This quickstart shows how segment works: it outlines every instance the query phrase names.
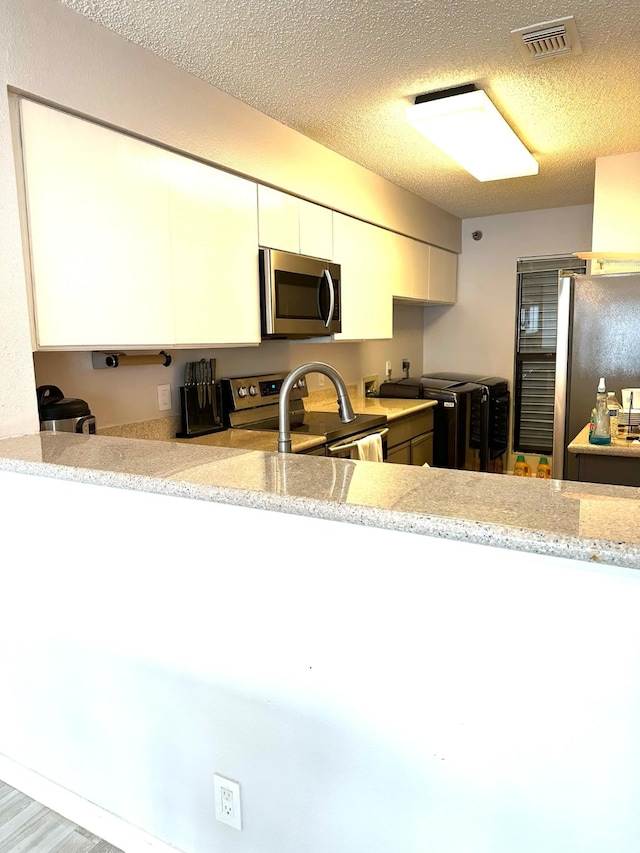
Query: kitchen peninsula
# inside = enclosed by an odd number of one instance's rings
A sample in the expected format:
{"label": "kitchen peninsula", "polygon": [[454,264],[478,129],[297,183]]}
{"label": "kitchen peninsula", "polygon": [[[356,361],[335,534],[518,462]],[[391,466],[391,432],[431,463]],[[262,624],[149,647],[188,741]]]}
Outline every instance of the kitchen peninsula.
{"label": "kitchen peninsula", "polygon": [[229,430],[231,441],[211,436],[224,446],[199,446],[184,442],[162,442],[44,432],[0,441],[0,471],[179,497],[310,517],[490,546],[498,548],[640,569],[640,492],[636,489],[601,485],[519,478],[464,471],[370,463],[246,450],[243,437],[234,442],[237,431]]}
{"label": "kitchen peninsula", "polygon": [[[553,810],[552,830],[566,838],[587,823],[627,826],[634,839],[635,801],[616,795],[639,765],[638,706],[640,567],[640,495],[638,489],[520,478],[501,475],[103,436],[42,433],[0,440],[4,545],[15,566],[5,577],[4,595],[11,601],[0,625],[0,643],[15,650],[4,680],[13,699],[0,707],[6,755],[63,789],[106,810],[101,835],[116,818],[186,852],[229,850],[229,829],[212,818],[213,771],[241,781],[244,819],[238,851],[344,853],[364,844],[371,853],[424,851],[436,834],[455,839],[456,849],[473,849],[474,821],[452,822],[451,813],[481,814],[497,834],[504,819],[502,788],[519,815],[517,833],[537,834],[540,849],[550,849],[551,839],[539,825],[540,812]],[[326,794],[326,779],[336,782],[355,822],[338,833],[325,810],[305,805]],[[398,847],[396,823],[384,820],[389,785],[402,792],[401,812],[412,827]],[[293,814],[304,813],[304,822],[274,831],[272,815],[285,792]],[[557,778],[572,791],[572,809],[557,809]],[[510,838],[493,853],[510,853],[519,843]],[[599,810],[578,808],[597,795]],[[8,784],[13,764],[0,764]]]}

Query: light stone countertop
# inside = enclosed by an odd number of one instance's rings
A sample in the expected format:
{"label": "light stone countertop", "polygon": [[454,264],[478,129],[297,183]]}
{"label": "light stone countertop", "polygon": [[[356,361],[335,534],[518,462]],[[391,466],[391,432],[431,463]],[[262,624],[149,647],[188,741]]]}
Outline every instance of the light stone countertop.
{"label": "light stone countertop", "polygon": [[[180,417],[170,417],[99,428],[97,433],[104,436],[180,442],[189,445],[199,445],[232,449],[243,449],[270,452],[277,452],[277,433],[245,429],[225,430],[194,438],[176,439],[175,435],[180,426]],[[436,402],[431,400],[389,399],[367,398],[350,391],[350,398],[356,414],[386,415],[388,422],[435,407]],[[335,393],[331,390],[315,392],[305,399],[305,408],[312,411],[337,411],[337,402]],[[323,437],[297,434],[291,433],[293,453],[309,452],[323,443]]]}
{"label": "light stone countertop", "polygon": [[0,470],[16,472],[316,517],[540,554],[591,561],[621,567],[640,568],[640,489],[472,472],[255,451],[229,447],[207,447],[175,442],[46,432],[0,440]]}
{"label": "light stone countertop", "polygon": [[569,452],[576,454],[588,454],[604,456],[621,456],[633,458],[640,460],[640,441],[636,442],[627,441],[626,437],[618,438],[613,438],[610,445],[603,445],[591,444],[588,439],[589,433],[589,424],[587,424],[568,446]]}
{"label": "light stone countertop", "polygon": [[[426,410],[437,406],[437,401],[431,400],[365,397],[350,392],[349,396],[354,410],[357,414],[383,414],[390,421]],[[314,411],[337,411],[337,401],[335,392],[330,391],[315,391],[305,401],[305,408]]]}

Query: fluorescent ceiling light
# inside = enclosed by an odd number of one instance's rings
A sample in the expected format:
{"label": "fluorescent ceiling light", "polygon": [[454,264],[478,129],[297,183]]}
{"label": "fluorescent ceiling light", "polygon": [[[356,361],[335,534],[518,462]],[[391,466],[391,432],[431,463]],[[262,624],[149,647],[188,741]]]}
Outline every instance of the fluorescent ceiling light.
{"label": "fluorescent ceiling light", "polygon": [[415,104],[407,108],[407,120],[434,144],[480,181],[487,181],[538,174],[539,168],[538,163],[517,137],[484,92],[470,84],[453,89],[417,96]]}

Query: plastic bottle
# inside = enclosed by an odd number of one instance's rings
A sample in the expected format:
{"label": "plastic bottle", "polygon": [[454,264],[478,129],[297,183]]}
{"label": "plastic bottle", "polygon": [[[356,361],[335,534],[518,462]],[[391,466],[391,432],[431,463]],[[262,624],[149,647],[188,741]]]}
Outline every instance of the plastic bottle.
{"label": "plastic bottle", "polygon": [[605,381],[602,376],[598,385],[596,401],[596,408],[594,428],[589,438],[590,443],[604,445],[609,445],[611,441],[610,419]]}
{"label": "plastic bottle", "polygon": [[519,455],[516,462],[514,466],[514,476],[531,476],[531,470],[529,464],[525,460],[524,455]]}
{"label": "plastic bottle", "polygon": [[541,456],[537,467],[536,476],[538,478],[542,478],[551,479],[551,466],[549,465],[547,457]]}
{"label": "plastic bottle", "polygon": [[612,439],[617,438],[619,429],[619,421],[621,406],[615,395],[615,392],[608,392],[607,397],[610,421],[610,434]]}

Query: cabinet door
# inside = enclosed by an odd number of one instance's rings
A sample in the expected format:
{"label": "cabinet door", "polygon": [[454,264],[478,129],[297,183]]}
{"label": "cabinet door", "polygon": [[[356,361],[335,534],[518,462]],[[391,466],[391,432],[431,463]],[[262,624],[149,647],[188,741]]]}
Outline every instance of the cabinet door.
{"label": "cabinet door", "polygon": [[433,433],[431,432],[413,439],[411,443],[411,464],[419,466],[426,464],[433,465]]}
{"label": "cabinet door", "polygon": [[428,300],[443,303],[455,303],[457,292],[457,264],[458,258],[457,254],[435,247],[430,247],[428,283]]}
{"label": "cabinet door", "polygon": [[298,253],[300,249],[299,209],[298,198],[268,187],[258,185],[258,218],[259,240],[260,246]]}
{"label": "cabinet door", "polygon": [[408,465],[411,464],[411,443],[407,441],[404,443],[388,449],[386,462],[390,463],[399,464],[404,464]]}
{"label": "cabinet door", "polygon": [[334,336],[335,340],[387,339],[392,337],[393,331],[392,300],[389,276],[389,262],[387,250],[389,232],[377,227],[341,214],[334,213],[334,259],[341,267],[342,332]]}
{"label": "cabinet door", "polygon": [[170,258],[168,186],[162,179],[165,151],[103,127],[23,99],[21,109],[26,195],[30,237],[31,266],[37,347],[96,348],[170,345],[173,341],[173,314]]}
{"label": "cabinet door", "polygon": [[184,157],[171,154],[172,160],[170,174],[171,189],[170,200],[171,246],[173,273],[175,316],[175,343],[182,346],[259,344],[260,340],[260,317],[258,267],[257,184]]}
{"label": "cabinet door", "polygon": [[427,301],[430,297],[430,257],[433,247],[419,241],[412,239],[408,239],[409,269],[408,279],[410,284],[410,290],[409,294],[411,298],[420,301]]}
{"label": "cabinet door", "polygon": [[390,251],[390,257],[389,261],[391,273],[391,284],[392,294],[393,298],[408,299],[412,297],[412,289],[411,260],[409,252],[409,238],[402,235],[392,234],[389,241]]}
{"label": "cabinet door", "polygon": [[333,211],[316,204],[299,199],[300,233],[300,253],[327,260],[333,260]]}
{"label": "cabinet door", "polygon": [[451,304],[456,302],[457,258],[456,254],[401,235],[394,235],[393,246],[394,269],[392,279],[393,297],[425,303],[433,302]]}
{"label": "cabinet door", "polygon": [[393,297],[400,299],[416,301],[420,300],[425,301],[428,295],[429,249],[428,245],[403,235],[391,234],[391,249],[392,271],[391,280]]}
{"label": "cabinet door", "polygon": [[260,185],[258,189],[259,231],[259,242],[261,246],[302,254],[329,260],[333,260],[333,212],[329,209],[274,189]]}

